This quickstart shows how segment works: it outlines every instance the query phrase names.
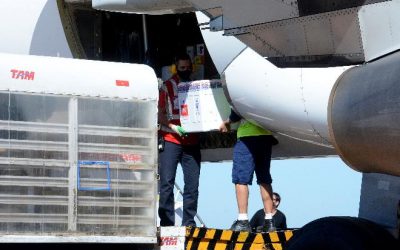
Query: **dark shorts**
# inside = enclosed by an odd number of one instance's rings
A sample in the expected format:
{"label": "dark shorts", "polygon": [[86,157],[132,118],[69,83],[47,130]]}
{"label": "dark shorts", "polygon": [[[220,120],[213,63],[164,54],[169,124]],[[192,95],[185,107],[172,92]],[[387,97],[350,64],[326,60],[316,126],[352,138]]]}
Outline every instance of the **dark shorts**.
{"label": "dark shorts", "polygon": [[255,136],[243,137],[239,139],[236,143],[234,147],[233,158],[232,181],[235,184],[246,184],[251,185],[252,183],[254,172],[256,173],[257,180],[257,184],[263,183],[268,184],[272,184],[272,179],[270,173],[271,151],[272,144],[271,143],[271,136]]}

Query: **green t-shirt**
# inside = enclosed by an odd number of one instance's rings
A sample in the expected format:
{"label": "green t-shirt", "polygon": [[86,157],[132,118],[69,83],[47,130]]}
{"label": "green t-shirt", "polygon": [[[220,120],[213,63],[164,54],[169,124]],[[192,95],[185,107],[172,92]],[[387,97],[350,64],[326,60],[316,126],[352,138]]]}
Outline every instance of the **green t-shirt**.
{"label": "green t-shirt", "polygon": [[250,136],[271,135],[272,133],[270,131],[256,125],[248,121],[243,120],[237,131],[237,138],[239,138],[249,136]]}

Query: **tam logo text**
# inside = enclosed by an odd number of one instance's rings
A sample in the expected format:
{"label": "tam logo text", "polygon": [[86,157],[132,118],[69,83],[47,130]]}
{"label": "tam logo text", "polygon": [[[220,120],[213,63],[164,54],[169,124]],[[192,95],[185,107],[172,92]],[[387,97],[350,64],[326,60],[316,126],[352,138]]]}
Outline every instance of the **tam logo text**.
{"label": "tam logo text", "polygon": [[11,69],[10,72],[11,72],[11,76],[13,79],[30,80],[34,80],[35,74],[35,72],[33,71],[27,71],[23,70]]}

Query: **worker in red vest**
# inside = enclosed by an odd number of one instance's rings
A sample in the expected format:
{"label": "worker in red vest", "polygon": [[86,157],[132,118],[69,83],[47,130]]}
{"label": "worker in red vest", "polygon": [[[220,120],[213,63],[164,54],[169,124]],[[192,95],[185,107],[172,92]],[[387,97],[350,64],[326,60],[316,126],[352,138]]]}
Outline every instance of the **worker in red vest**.
{"label": "worker in red vest", "polygon": [[182,82],[191,81],[192,65],[190,57],[186,54],[177,55],[175,62],[177,73],[172,76],[169,80],[165,81],[160,89],[159,108],[159,134],[161,141],[159,148],[159,161],[160,193],[158,214],[160,218],[160,226],[175,226],[174,196],[173,189],[174,189],[175,177],[178,163],[181,164],[184,177],[183,210],[182,226],[196,226],[194,218],[196,216],[198,204],[198,192],[200,172],[200,166],[201,158],[198,134],[194,133],[188,134],[182,127],[180,122],[178,94],[178,85]]}

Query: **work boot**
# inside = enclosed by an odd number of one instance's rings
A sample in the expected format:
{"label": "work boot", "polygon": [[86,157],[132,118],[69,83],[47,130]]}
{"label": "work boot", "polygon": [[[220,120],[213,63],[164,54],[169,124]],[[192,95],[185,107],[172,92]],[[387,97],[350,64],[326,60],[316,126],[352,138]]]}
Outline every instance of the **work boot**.
{"label": "work boot", "polygon": [[262,232],[271,232],[276,231],[276,228],[274,224],[273,219],[265,219],[264,222],[263,229],[262,227]]}
{"label": "work boot", "polygon": [[259,225],[261,226],[257,226],[255,229],[255,232],[258,233],[264,232],[263,231],[263,225]]}
{"label": "work boot", "polygon": [[236,220],[231,227],[231,230],[236,231],[244,231],[251,232],[251,228],[248,220]]}

